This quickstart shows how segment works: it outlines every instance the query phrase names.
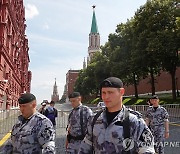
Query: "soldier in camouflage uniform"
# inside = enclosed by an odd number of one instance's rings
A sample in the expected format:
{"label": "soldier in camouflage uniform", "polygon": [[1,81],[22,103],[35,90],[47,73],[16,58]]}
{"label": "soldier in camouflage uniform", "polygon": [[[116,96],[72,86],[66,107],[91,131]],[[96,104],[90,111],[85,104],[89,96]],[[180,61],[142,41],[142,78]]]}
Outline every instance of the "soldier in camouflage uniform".
{"label": "soldier in camouflage uniform", "polygon": [[146,116],[146,120],[147,126],[148,124],[150,128],[154,137],[155,145],[155,151],[159,154],[164,154],[164,146],[163,148],[165,138],[168,138],[169,136],[169,123],[168,118],[169,116],[165,108],[159,105],[159,99],[157,95],[154,95],[150,100],[152,106],[150,106],[147,110]]}
{"label": "soldier in camouflage uniform", "polygon": [[[109,77],[102,82],[100,86],[102,100],[105,102],[106,107],[100,114],[95,122],[94,121],[96,115],[89,120],[88,125],[88,130],[87,134],[82,142],[80,147],[79,154],[93,154],[91,153],[100,154],[125,154],[123,153],[130,154],[128,153],[135,154],[137,153],[142,154],[153,154],[154,152],[153,141],[153,137],[149,129],[139,113],[130,109],[128,109],[122,104],[122,100],[125,90],[124,90],[122,81],[118,78],[114,77]],[[127,122],[125,126],[125,121]],[[127,136],[127,132],[129,133]],[[128,120],[128,126],[127,124]],[[127,115],[128,112],[128,117]]]}
{"label": "soldier in camouflage uniform", "polygon": [[24,93],[26,94],[22,94],[18,101],[19,101],[19,105],[22,115],[19,116],[17,122],[13,127],[11,135],[11,139],[4,147],[2,153],[5,154],[55,154],[55,144],[54,140],[55,138],[55,131],[51,122],[48,118],[41,114],[37,112],[36,111],[36,99],[34,95],[30,93]]}
{"label": "soldier in camouflage uniform", "polygon": [[81,97],[79,92],[73,92],[73,93],[69,95],[69,99],[72,105],[73,109],[70,114],[68,120],[67,132],[66,149],[66,153],[69,154],[77,154],[79,149],[80,144],[84,137],[87,131],[87,123],[88,119],[92,114],[93,113],[91,109],[89,107],[82,105],[81,101]]}

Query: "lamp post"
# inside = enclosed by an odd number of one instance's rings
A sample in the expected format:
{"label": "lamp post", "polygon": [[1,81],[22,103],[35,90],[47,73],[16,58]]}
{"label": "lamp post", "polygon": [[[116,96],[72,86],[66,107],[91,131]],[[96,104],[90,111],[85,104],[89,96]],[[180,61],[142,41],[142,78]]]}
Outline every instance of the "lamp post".
{"label": "lamp post", "polygon": [[178,78],[176,76],[176,87],[177,93],[177,97],[179,97],[178,84]]}

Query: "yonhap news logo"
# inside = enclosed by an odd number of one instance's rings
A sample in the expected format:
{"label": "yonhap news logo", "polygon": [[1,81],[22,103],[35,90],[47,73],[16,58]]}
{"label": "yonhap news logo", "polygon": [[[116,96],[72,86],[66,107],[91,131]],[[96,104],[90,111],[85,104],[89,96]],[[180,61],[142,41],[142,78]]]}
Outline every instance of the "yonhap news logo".
{"label": "yonhap news logo", "polygon": [[124,151],[128,151],[134,148],[134,140],[129,138],[125,138],[127,139],[123,140],[123,145]]}
{"label": "yonhap news logo", "polygon": [[135,145],[136,144],[136,146],[143,148],[144,146],[144,148],[149,147],[157,146],[157,147],[161,146],[162,147],[167,147],[167,146],[171,148],[180,148],[180,142],[178,141],[162,142],[149,142],[149,140],[147,140],[144,142],[138,142],[134,143],[136,142],[134,140],[130,138],[127,138],[123,140],[123,147],[124,151],[129,151],[133,149]]}
{"label": "yonhap news logo", "polygon": [[123,145],[124,151],[128,151],[134,148],[135,144],[137,145],[135,146],[142,147],[148,147],[153,145],[153,138],[152,134],[148,131],[144,131],[141,136],[142,140],[143,141],[136,141],[136,144],[135,141],[133,139],[129,138],[124,139],[123,141]]}

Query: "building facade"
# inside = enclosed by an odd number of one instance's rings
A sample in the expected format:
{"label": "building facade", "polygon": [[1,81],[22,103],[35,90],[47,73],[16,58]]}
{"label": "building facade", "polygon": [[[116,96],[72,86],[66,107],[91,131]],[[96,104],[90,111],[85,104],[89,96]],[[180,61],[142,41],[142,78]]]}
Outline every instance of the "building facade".
{"label": "building facade", "polygon": [[67,93],[66,87],[67,87],[65,83],[64,88],[64,90],[61,98],[59,102],[59,103],[63,103],[66,102],[66,98],[67,100],[66,95],[67,97],[66,91]]}
{"label": "building facade", "polygon": [[29,63],[30,61],[28,52],[29,50],[28,44],[28,40],[25,34],[26,25],[25,22],[25,9],[23,4],[23,0],[17,0],[19,1],[11,0],[0,0],[0,109],[7,109],[11,107],[15,107],[19,106],[17,101],[20,95],[25,92],[30,92],[31,86],[30,88],[31,82],[31,77],[32,75],[30,70],[29,72]]}
{"label": "building facade", "polygon": [[74,90],[74,86],[78,76],[80,70],[69,70],[66,75],[66,98],[68,98],[69,94],[71,94]]}
{"label": "building facade", "polygon": [[56,102],[54,103],[59,102],[59,96],[56,82],[56,78],[55,81],[55,83],[53,87],[53,94],[51,96],[51,101],[52,101]]}

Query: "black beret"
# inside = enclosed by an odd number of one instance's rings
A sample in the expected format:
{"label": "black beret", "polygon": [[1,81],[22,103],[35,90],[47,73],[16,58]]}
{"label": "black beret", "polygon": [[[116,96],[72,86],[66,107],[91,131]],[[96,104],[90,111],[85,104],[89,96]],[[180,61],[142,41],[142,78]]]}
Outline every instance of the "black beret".
{"label": "black beret", "polygon": [[153,99],[159,99],[157,95],[154,95],[150,98]]}
{"label": "black beret", "polygon": [[25,104],[31,102],[31,101],[36,100],[36,98],[33,94],[29,93],[24,93],[26,94],[22,94],[18,100],[19,104]]}
{"label": "black beret", "polygon": [[69,95],[69,99],[72,98],[73,98],[81,96],[79,92],[74,92]]}
{"label": "black beret", "polygon": [[124,87],[123,86],[123,83],[122,82],[119,78],[115,77],[110,77],[106,79],[100,84],[100,89],[102,89],[104,87],[120,88]]}

